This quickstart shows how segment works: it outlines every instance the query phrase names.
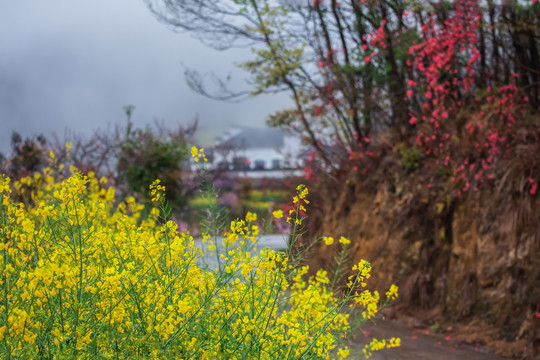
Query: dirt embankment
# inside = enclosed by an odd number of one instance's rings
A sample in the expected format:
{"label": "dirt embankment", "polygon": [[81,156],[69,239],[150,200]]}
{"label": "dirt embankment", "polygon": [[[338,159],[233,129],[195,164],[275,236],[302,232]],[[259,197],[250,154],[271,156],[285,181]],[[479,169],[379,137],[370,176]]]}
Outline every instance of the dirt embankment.
{"label": "dirt embankment", "polygon": [[[311,234],[339,237],[343,235],[351,239],[350,264],[366,259],[372,263],[373,271],[371,285],[383,291],[393,282],[400,286],[400,299],[394,310],[398,317],[409,319],[417,324],[453,333],[465,341],[484,344],[497,354],[519,358],[535,359],[540,356],[540,207],[538,196],[529,196],[520,182],[485,191],[471,192],[459,199],[444,198],[437,200],[430,196],[430,189],[413,192],[416,180],[412,175],[398,180],[375,184],[358,180],[349,180],[341,191],[322,195],[327,200],[322,207],[313,211],[310,218]],[[320,243],[311,262],[312,270],[321,267],[332,269],[339,244],[335,242],[330,247]]]}

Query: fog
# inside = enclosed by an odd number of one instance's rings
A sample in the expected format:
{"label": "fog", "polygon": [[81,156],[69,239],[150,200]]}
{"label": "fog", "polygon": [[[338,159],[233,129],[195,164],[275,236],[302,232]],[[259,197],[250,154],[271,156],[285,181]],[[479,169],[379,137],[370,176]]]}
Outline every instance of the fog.
{"label": "fog", "polygon": [[125,123],[124,105],[136,105],[132,119],[136,126],[144,126],[158,118],[170,126],[190,123],[197,115],[199,119],[198,139],[207,144],[212,138],[232,125],[248,125],[262,128],[267,115],[276,110],[290,105],[287,95],[265,96],[234,104],[211,100],[193,92],[185,83],[183,73],[185,68],[195,68],[204,73],[214,72],[224,77],[230,75],[238,91],[247,88],[243,73],[232,65],[234,61],[241,61],[251,54],[248,49],[237,49],[225,52],[209,49],[188,34],[174,32],[164,24],[157,21],[142,1],[116,0],[22,0],[16,1],[0,0],[0,153],[8,149],[12,131],[17,131],[24,137],[42,133],[48,137],[54,132],[62,138],[66,129],[85,134],[91,134],[92,130]]}

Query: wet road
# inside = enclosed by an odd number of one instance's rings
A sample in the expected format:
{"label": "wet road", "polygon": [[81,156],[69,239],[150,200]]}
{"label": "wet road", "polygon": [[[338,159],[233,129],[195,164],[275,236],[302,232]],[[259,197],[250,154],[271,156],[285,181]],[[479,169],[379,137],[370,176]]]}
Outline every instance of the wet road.
{"label": "wet road", "polygon": [[401,338],[401,347],[375,352],[370,359],[379,360],[494,360],[503,360],[507,359],[487,353],[484,349],[462,344],[450,337],[446,337],[441,334],[433,334],[428,330],[424,330],[414,329],[404,324],[394,320],[379,320],[374,323],[366,323],[363,327],[359,334],[350,338],[351,343],[349,346],[353,349],[361,350],[365,344],[370,342],[372,338],[380,339],[393,337],[397,337]]}

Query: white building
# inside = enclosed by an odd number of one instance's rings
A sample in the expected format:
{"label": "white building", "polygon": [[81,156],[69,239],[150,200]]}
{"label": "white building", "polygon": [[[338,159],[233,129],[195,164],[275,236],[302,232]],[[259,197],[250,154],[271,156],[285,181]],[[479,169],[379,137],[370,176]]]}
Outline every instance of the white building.
{"label": "white building", "polygon": [[218,167],[231,171],[244,172],[247,177],[280,177],[290,175],[292,171],[296,175],[301,175],[302,164],[300,163],[299,156],[303,149],[298,139],[285,133],[281,130],[272,128],[258,129],[243,127],[234,127],[216,139],[214,148],[206,150],[211,166]]}

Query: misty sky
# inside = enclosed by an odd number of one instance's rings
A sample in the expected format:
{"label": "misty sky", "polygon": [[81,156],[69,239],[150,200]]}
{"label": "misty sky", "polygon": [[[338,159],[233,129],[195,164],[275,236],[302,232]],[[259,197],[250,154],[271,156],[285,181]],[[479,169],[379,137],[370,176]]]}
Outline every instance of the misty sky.
{"label": "misty sky", "polygon": [[238,85],[243,85],[244,74],[231,64],[235,61],[240,61],[251,53],[246,49],[220,52],[207,48],[188,34],[177,34],[155,19],[141,0],[0,0],[0,153],[8,149],[12,131],[17,131],[24,137],[42,133],[48,137],[54,132],[62,138],[66,129],[90,135],[93,129],[126,123],[123,106],[131,104],[137,106],[132,121],[139,127],[162,118],[170,127],[179,122],[185,124],[199,115],[199,136],[206,141],[232,125],[246,125],[262,127],[268,114],[279,108],[287,107],[289,103],[287,95],[261,97],[236,104],[229,104],[208,99],[190,90],[185,83],[182,65],[207,73],[213,71],[224,76],[231,74]]}

